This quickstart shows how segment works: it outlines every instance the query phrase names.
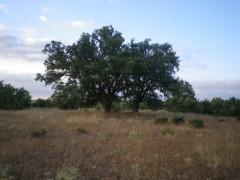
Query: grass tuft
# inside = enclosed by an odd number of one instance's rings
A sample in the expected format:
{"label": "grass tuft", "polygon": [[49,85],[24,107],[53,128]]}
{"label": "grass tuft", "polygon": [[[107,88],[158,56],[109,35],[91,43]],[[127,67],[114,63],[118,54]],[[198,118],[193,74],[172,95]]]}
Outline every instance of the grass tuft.
{"label": "grass tuft", "polygon": [[188,122],[190,126],[190,127],[195,128],[204,128],[204,124],[203,120],[199,119],[195,119],[191,120]]}
{"label": "grass tuft", "polygon": [[165,135],[169,134],[170,135],[174,135],[175,134],[174,130],[173,130],[168,127],[166,128],[165,128],[161,130],[161,134]]}
{"label": "grass tuft", "polygon": [[157,124],[166,124],[168,122],[168,118],[166,117],[158,117],[154,119],[154,123]]}
{"label": "grass tuft", "polygon": [[77,131],[78,133],[83,134],[87,134],[87,130],[83,128],[78,128]]}
{"label": "grass tuft", "polygon": [[45,137],[47,134],[47,130],[43,129],[39,130],[38,130],[31,132],[31,136],[36,138]]}
{"label": "grass tuft", "polygon": [[172,120],[173,123],[179,125],[185,123],[185,117],[183,116],[175,116]]}

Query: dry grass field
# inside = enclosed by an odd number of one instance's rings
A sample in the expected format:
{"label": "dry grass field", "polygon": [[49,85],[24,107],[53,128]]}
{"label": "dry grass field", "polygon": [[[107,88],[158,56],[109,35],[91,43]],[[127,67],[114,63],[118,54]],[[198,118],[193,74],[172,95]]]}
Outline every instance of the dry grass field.
{"label": "dry grass field", "polygon": [[153,111],[144,111],[138,114],[134,114],[127,112],[112,113],[106,114],[102,112],[93,110],[65,111],[50,109],[31,109],[22,111],[0,111],[0,179],[22,179],[20,180],[57,179],[71,180],[78,179],[89,179],[93,180],[98,179],[147,179],[151,180],[160,179],[169,179],[173,180],[178,179],[217,179],[236,180],[240,179],[240,122],[232,118],[208,116],[191,114],[184,114],[186,121],[196,118],[203,119],[205,127],[202,129],[196,129],[189,127],[188,123],[181,125],[176,125],[170,122],[166,124],[157,124],[153,122],[156,117],[168,117],[170,121],[174,114],[163,111],[151,112]]}

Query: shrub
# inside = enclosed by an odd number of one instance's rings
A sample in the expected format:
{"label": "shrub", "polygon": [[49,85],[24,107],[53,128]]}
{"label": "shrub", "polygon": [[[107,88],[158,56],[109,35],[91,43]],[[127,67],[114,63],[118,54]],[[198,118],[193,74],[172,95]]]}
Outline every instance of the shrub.
{"label": "shrub", "polygon": [[171,129],[168,127],[163,129],[162,129],[161,133],[164,135],[168,134],[172,135],[176,133]]}
{"label": "shrub", "polygon": [[236,120],[240,122],[240,116],[239,116],[235,119],[238,119]]}
{"label": "shrub", "polygon": [[45,137],[47,134],[47,130],[43,129],[40,130],[34,131],[31,133],[32,138],[33,137],[37,137],[37,138],[41,137]]}
{"label": "shrub", "polygon": [[87,130],[82,128],[78,128],[77,131],[78,133],[83,134],[87,134]]}
{"label": "shrub", "polygon": [[120,103],[118,102],[114,102],[112,106],[112,112],[119,112],[121,110]]}
{"label": "shrub", "polygon": [[166,117],[158,117],[154,119],[154,123],[157,124],[166,124],[168,122],[168,118]]}
{"label": "shrub", "polygon": [[185,120],[183,116],[175,116],[172,120],[173,123],[178,124],[182,124],[186,121]]}
{"label": "shrub", "polygon": [[101,110],[103,109],[103,105],[102,104],[98,102],[96,105],[96,110],[100,111]]}
{"label": "shrub", "polygon": [[197,119],[192,119],[194,120],[190,120],[189,123],[191,127],[196,128],[204,128],[204,124],[203,120]]}

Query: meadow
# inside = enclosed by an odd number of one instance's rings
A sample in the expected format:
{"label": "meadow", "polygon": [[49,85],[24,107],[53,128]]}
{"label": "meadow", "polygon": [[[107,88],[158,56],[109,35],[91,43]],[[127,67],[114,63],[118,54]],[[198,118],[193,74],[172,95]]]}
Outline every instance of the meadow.
{"label": "meadow", "polygon": [[[72,110],[44,109],[29,109],[20,111],[0,111],[0,179],[11,179],[30,180],[46,179],[50,180],[59,179],[67,180],[82,179],[89,179],[93,180],[98,179],[152,179],[192,179],[223,179],[234,180],[240,179],[240,122],[236,119],[232,117],[228,117],[201,115],[190,113],[171,113],[163,110],[157,111],[142,111],[139,113],[121,112],[111,113],[106,113],[92,109]],[[204,128],[193,128],[187,123],[193,119],[201,119],[204,123]],[[185,123],[177,124],[171,121],[176,115],[184,117]],[[166,122],[158,119],[168,119]]]}

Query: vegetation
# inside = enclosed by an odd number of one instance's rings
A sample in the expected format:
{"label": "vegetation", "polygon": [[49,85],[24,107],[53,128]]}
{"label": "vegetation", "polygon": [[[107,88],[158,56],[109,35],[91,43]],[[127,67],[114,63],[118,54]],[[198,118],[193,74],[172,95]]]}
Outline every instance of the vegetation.
{"label": "vegetation", "polygon": [[128,100],[130,103],[134,112],[138,112],[140,103],[144,102],[153,108],[159,105],[161,96],[167,96],[174,93],[177,88],[172,88],[177,84],[181,84],[182,81],[175,77],[179,67],[179,59],[170,44],[151,44],[149,39],[137,43],[132,40],[130,43],[124,43],[124,38],[121,33],[117,31],[111,26],[106,26],[97,29],[91,34],[87,33],[83,33],[77,42],[67,46],[60,42],[54,41],[46,45],[43,51],[48,56],[44,63],[46,70],[46,74],[37,74],[36,80],[44,81],[46,85],[52,85],[55,91],[52,97],[56,104],[65,109],[72,109],[84,106],[94,105],[98,103],[103,104],[105,112],[111,111],[114,103],[123,100]]}
{"label": "vegetation", "polygon": [[44,108],[49,108],[53,106],[51,100],[49,99],[43,99],[39,98],[35,100],[32,100],[31,106],[33,107]]}
{"label": "vegetation", "polygon": [[182,116],[175,116],[172,118],[172,122],[175,124],[178,124],[179,125],[184,123],[185,122],[185,118]]}
{"label": "vegetation", "polygon": [[83,134],[87,134],[87,130],[83,128],[78,128],[77,131],[78,133]]}
{"label": "vegetation", "polygon": [[191,127],[196,128],[204,128],[204,124],[203,120],[198,119],[194,119],[192,120],[191,120],[188,122]]}
{"label": "vegetation", "polygon": [[38,138],[41,137],[45,137],[47,134],[47,130],[43,129],[39,130],[38,130],[31,132],[31,136],[34,137]]}
{"label": "vegetation", "polygon": [[[175,115],[166,111],[142,111],[137,114],[128,112],[107,113],[91,110],[86,111],[82,110],[72,110],[40,109],[31,109],[20,111],[0,111],[0,138],[1,142],[0,151],[0,179],[17,179],[21,180],[30,179],[95,179],[135,179],[206,179],[239,179],[240,175],[240,158],[239,154],[240,150],[240,123],[231,117],[225,117],[226,121],[219,123],[218,121],[219,117],[207,115],[185,114],[185,119],[200,119],[204,121],[205,128],[200,131],[185,124],[178,126],[171,123],[161,126],[153,124],[153,119],[164,116],[169,119]],[[31,132],[37,131],[41,132],[41,128],[48,131],[46,138],[42,137],[32,138]],[[76,131],[80,127],[88,132],[81,135]]]}
{"label": "vegetation", "polygon": [[26,108],[30,107],[31,103],[31,97],[28,91],[23,88],[15,88],[10,84],[6,84],[2,81],[0,81],[0,109],[11,110],[17,110]]}
{"label": "vegetation", "polygon": [[198,101],[196,98],[187,96],[189,97],[179,97],[169,98],[166,102],[166,108],[170,111],[188,112],[192,112],[204,114],[218,115],[229,116],[239,116],[240,114],[240,100],[236,98],[233,97],[226,100],[224,100],[220,98],[213,98],[212,100],[208,100],[206,99],[202,101]]}
{"label": "vegetation", "polygon": [[154,119],[154,123],[157,124],[166,124],[168,122],[168,118],[166,117],[158,117]]}

